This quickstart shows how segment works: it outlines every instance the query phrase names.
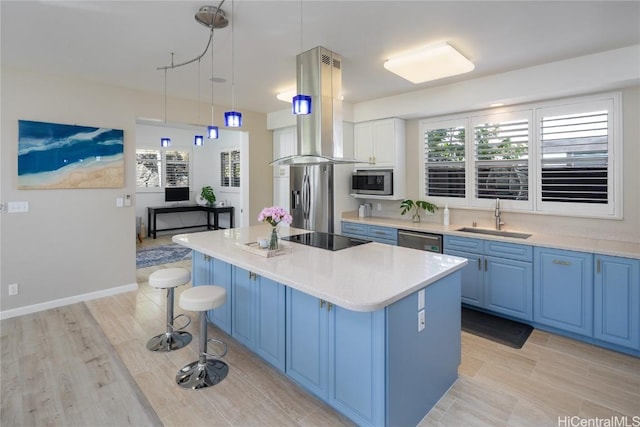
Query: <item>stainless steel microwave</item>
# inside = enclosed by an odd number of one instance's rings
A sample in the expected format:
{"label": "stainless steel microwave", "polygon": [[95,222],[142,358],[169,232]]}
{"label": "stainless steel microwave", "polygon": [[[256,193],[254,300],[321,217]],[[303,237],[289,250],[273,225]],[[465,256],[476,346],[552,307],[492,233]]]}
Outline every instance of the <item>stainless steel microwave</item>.
{"label": "stainless steel microwave", "polygon": [[351,193],[354,194],[370,195],[385,196],[389,196],[393,195],[393,170],[389,169],[365,169],[361,170],[357,170],[352,174],[351,187]]}

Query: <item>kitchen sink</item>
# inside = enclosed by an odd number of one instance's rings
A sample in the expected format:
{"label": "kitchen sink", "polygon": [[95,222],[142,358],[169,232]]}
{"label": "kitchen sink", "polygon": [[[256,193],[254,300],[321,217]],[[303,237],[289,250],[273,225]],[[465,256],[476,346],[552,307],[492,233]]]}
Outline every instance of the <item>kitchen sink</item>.
{"label": "kitchen sink", "polygon": [[478,234],[482,234],[514,238],[525,239],[529,238],[532,234],[513,232],[505,231],[488,229],[476,228],[465,227],[457,230],[458,231]]}

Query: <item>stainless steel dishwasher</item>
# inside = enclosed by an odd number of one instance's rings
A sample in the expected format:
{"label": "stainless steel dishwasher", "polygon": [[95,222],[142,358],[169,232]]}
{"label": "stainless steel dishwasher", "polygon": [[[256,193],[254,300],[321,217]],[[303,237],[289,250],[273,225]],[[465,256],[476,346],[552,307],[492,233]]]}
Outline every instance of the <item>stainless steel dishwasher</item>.
{"label": "stainless steel dishwasher", "polygon": [[406,247],[421,250],[432,252],[441,253],[443,252],[442,235],[427,233],[404,230],[398,230],[398,246]]}

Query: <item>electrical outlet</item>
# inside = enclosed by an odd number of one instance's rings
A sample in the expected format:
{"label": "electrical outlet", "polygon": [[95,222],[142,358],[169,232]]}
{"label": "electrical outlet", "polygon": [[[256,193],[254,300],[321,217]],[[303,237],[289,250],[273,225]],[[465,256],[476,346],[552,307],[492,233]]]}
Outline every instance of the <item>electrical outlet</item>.
{"label": "electrical outlet", "polygon": [[425,316],[425,310],[421,310],[418,314],[418,332],[422,331],[425,327],[426,323]]}
{"label": "electrical outlet", "polygon": [[425,290],[423,289],[418,292],[418,310],[421,310],[425,308]]}
{"label": "electrical outlet", "polygon": [[8,289],[8,295],[10,296],[17,295],[18,293],[18,285],[17,283],[15,284],[9,284]]}
{"label": "electrical outlet", "polygon": [[381,203],[377,203],[376,206],[377,211],[382,211],[382,205]]}
{"label": "electrical outlet", "polygon": [[124,206],[126,207],[130,207],[132,203],[132,200],[131,195],[127,194],[124,199]]}

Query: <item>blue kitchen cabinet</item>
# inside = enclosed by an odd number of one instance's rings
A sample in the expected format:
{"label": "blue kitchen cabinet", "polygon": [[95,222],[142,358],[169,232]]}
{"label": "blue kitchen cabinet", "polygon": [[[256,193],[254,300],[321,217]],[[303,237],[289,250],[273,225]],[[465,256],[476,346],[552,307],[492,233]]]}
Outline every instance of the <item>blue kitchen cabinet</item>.
{"label": "blue kitchen cabinet", "polygon": [[232,290],[231,281],[232,266],[228,263],[193,250],[192,257],[192,282],[193,286],[206,285],[214,285],[224,287],[227,293],[226,303],[216,309],[208,311],[208,319],[214,324],[227,333],[231,334],[231,308]]}
{"label": "blue kitchen cabinet", "polygon": [[532,260],[533,250],[531,246],[525,245],[446,235],[443,253],[467,258],[469,261],[462,271],[462,299],[463,303],[524,320],[532,320],[533,314],[533,304],[532,300],[533,286]]}
{"label": "blue kitchen cabinet", "polygon": [[443,253],[450,255],[456,256],[468,259],[468,264],[462,268],[462,276],[461,299],[463,303],[471,306],[484,307],[483,272],[482,273],[483,256],[474,253],[445,249]]}
{"label": "blue kitchen cabinet", "polygon": [[393,228],[374,225],[370,225],[362,223],[342,222],[341,225],[342,229],[341,234],[345,236],[367,240],[370,240],[386,244],[397,245],[397,229]]}
{"label": "blue kitchen cabinet", "polygon": [[233,266],[232,293],[232,336],[245,346],[282,371],[285,369],[285,287],[281,284],[241,268]]}
{"label": "blue kitchen cabinet", "polygon": [[596,255],[595,260],[594,285],[594,328],[593,335],[596,339],[640,351],[640,260],[612,256]]}
{"label": "blue kitchen cabinet", "polygon": [[593,255],[588,253],[537,247],[534,250],[534,263],[535,267],[534,276],[534,321],[538,323],[581,335],[592,336],[593,322]]}
{"label": "blue kitchen cabinet", "polygon": [[384,369],[385,344],[384,339],[384,309],[373,312],[357,312],[343,309],[301,292],[287,288],[287,346],[286,373],[310,391],[353,420],[362,425],[384,425],[385,388]]}

